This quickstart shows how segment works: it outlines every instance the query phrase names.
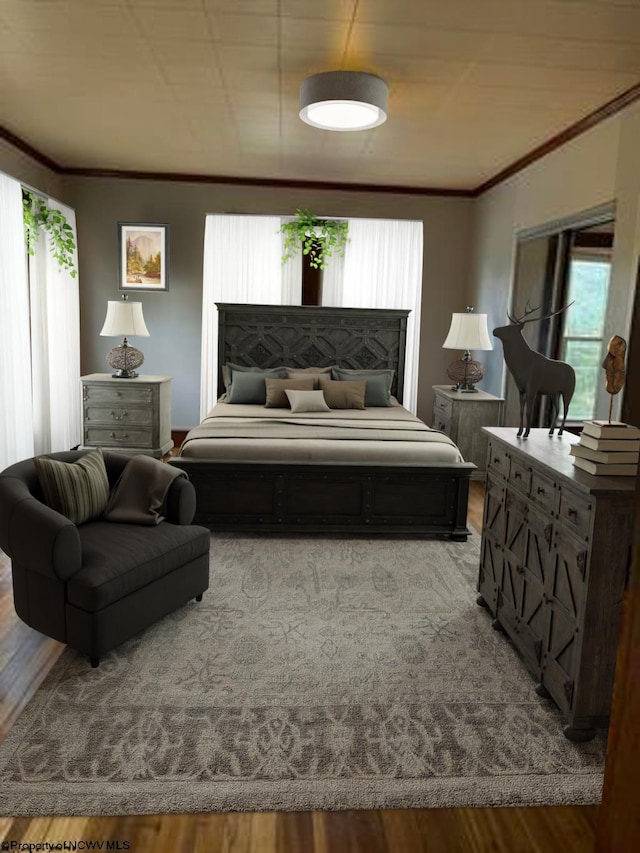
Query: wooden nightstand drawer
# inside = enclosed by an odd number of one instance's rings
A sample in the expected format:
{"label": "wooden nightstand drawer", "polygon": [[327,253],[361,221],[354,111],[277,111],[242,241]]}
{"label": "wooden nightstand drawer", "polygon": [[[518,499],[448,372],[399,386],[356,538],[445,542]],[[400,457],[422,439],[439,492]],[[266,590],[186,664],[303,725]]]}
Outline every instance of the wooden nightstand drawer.
{"label": "wooden nightstand drawer", "polygon": [[442,432],[449,436],[451,435],[451,420],[447,418],[441,414],[436,412],[434,408],[433,421],[433,428]]}
{"label": "wooden nightstand drawer", "polygon": [[140,429],[128,429],[123,427],[107,428],[85,427],[84,434],[84,445],[95,446],[116,447],[120,446],[131,447],[152,447],[152,431]]}
{"label": "wooden nightstand drawer", "polygon": [[139,404],[150,403],[153,398],[153,388],[148,386],[133,385],[128,387],[116,384],[126,382],[126,380],[113,380],[113,386],[105,383],[98,385],[85,384],[83,391],[83,399],[85,403],[107,403],[119,405],[126,404]]}
{"label": "wooden nightstand drawer", "polygon": [[434,420],[437,413],[438,414],[450,419],[453,411],[453,401],[438,394],[436,394],[434,404]]}
{"label": "wooden nightstand drawer", "polygon": [[85,424],[107,424],[122,427],[126,427],[131,425],[144,426],[151,426],[153,418],[153,412],[151,408],[138,408],[119,406],[85,406]]}

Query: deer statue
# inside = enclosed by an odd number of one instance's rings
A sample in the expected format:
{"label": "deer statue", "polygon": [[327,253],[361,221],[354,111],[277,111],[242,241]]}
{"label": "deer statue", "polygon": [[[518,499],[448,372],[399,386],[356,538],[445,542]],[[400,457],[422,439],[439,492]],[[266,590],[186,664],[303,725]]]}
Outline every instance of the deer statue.
{"label": "deer statue", "polygon": [[[493,329],[493,335],[502,341],[505,361],[519,391],[520,413],[520,424],[517,436],[527,438],[530,432],[534,406],[538,396],[543,394],[551,396],[553,410],[549,435],[553,435],[555,424],[559,411],[559,396],[563,398],[563,418],[558,430],[558,435],[562,434],[567,416],[569,404],[573,396],[575,385],[575,373],[573,368],[567,363],[549,358],[531,349],[522,334],[525,324],[549,319],[565,310],[569,305],[544,317],[529,317],[540,308],[533,308],[527,303],[524,314],[519,318],[515,318],[508,314],[510,325]],[[527,416],[527,425],[524,431],[524,419],[525,401]]]}

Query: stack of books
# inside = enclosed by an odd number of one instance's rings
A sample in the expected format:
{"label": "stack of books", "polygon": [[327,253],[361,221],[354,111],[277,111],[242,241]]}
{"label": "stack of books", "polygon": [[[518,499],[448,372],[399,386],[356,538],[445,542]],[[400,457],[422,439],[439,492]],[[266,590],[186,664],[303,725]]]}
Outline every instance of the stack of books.
{"label": "stack of books", "polygon": [[585,421],[579,443],[571,447],[570,452],[574,458],[575,466],[594,475],[625,476],[636,476],[640,452],[640,428],[618,422],[596,421]]}

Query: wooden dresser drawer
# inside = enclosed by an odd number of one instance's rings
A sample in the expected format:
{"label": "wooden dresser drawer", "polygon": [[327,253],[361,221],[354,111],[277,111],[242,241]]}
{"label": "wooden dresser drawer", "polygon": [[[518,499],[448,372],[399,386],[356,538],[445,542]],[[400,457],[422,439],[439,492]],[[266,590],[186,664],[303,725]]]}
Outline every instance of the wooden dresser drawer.
{"label": "wooden dresser drawer", "polygon": [[541,508],[549,513],[553,512],[555,508],[555,504],[558,488],[556,482],[538,470],[534,469],[532,473],[530,494],[532,501]]}
{"label": "wooden dresser drawer", "polygon": [[85,424],[113,424],[120,427],[126,427],[130,425],[151,426],[153,419],[153,412],[151,407],[144,408],[140,408],[120,406],[85,406]]}
{"label": "wooden dresser drawer", "polygon": [[436,415],[437,414],[442,415],[446,418],[450,419],[453,411],[453,401],[436,393],[434,404],[434,420]]}
{"label": "wooden dresser drawer", "polygon": [[524,460],[516,456],[512,456],[510,461],[509,476],[509,482],[513,484],[523,491],[528,495],[531,487],[532,473],[532,467]]}
{"label": "wooden dresser drawer", "polygon": [[492,473],[500,475],[506,479],[509,473],[509,469],[510,455],[502,447],[494,442],[489,442],[487,464]]}
{"label": "wooden dresser drawer", "polygon": [[150,403],[153,398],[153,387],[136,385],[127,387],[122,385],[125,380],[113,380],[113,387],[104,383],[97,385],[85,384],[83,391],[83,399],[85,403],[140,404]]}
{"label": "wooden dresser drawer", "polygon": [[84,434],[84,441],[85,445],[111,447],[123,446],[152,447],[152,431],[140,429],[128,429],[124,427],[105,428],[89,427],[85,427]]}
{"label": "wooden dresser drawer", "polygon": [[558,513],[559,520],[569,528],[575,532],[581,537],[588,540],[591,522],[591,512],[592,508],[591,503],[567,489],[561,489]]}

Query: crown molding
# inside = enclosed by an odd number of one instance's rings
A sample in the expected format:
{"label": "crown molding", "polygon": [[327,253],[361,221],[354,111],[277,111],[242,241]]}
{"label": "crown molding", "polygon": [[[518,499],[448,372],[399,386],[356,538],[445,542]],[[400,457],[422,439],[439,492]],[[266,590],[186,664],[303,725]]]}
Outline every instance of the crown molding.
{"label": "crown molding", "polygon": [[521,157],[473,190],[472,195],[477,197],[521,171],[533,163],[607,119],[619,112],[640,98],[640,82],[573,124]]}
{"label": "crown molding", "polygon": [[468,189],[424,187],[375,184],[360,184],[324,181],[278,179],[165,172],[154,172],[67,167],[62,169],[62,174],[69,176],[184,182],[189,182],[289,189],[310,189],[322,191],[373,192],[390,194],[471,197],[474,191]]}
{"label": "crown molding", "polygon": [[478,197],[513,176],[527,167],[640,99],[640,83],[638,83],[524,155],[475,188],[462,189],[376,184],[361,184],[304,180],[271,179],[267,178],[194,174],[171,172],[157,172],[70,167],[62,166],[4,127],[0,126],[0,137],[58,175],[97,178],[185,182],[287,189],[310,189],[318,191],[337,191],[411,195],[416,196],[437,196],[471,198]]}

